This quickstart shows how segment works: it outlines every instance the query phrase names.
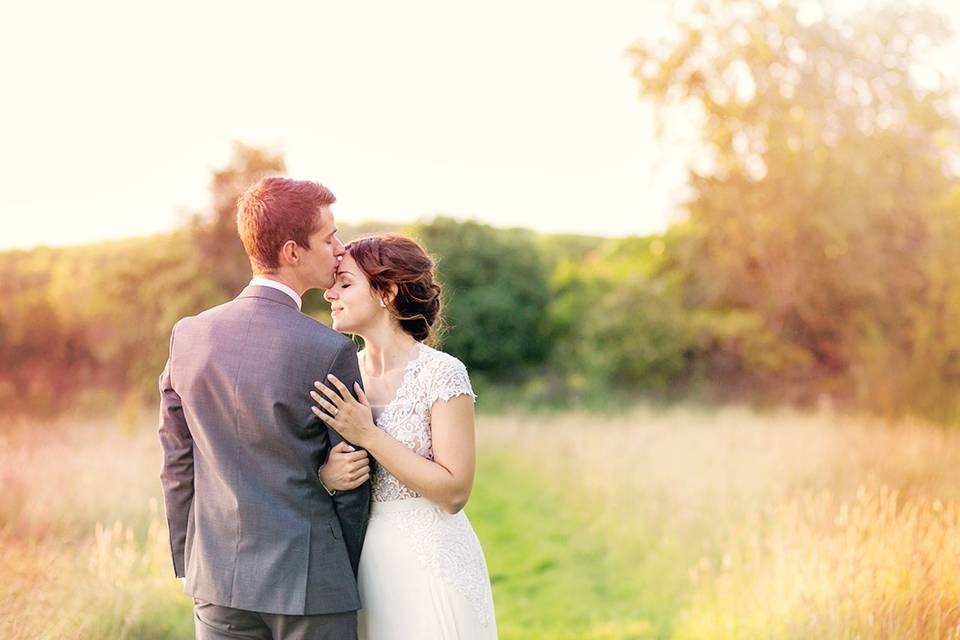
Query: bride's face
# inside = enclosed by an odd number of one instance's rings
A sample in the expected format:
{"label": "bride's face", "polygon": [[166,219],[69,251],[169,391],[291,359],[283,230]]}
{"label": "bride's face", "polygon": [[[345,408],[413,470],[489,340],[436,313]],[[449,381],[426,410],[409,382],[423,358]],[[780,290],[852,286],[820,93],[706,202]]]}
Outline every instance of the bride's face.
{"label": "bride's face", "polygon": [[324,298],[331,306],[332,328],[341,333],[362,334],[365,328],[371,326],[385,310],[380,304],[380,298],[370,286],[369,280],[348,252],[342,258],[333,286],[325,291]]}

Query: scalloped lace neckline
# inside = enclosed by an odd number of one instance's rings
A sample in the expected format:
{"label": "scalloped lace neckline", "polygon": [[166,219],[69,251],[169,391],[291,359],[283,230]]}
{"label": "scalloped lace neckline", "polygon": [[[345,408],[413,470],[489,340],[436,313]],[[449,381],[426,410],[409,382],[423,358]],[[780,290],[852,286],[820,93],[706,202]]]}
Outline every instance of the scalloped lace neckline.
{"label": "scalloped lace neckline", "polygon": [[421,342],[417,342],[415,348],[417,353],[405,365],[402,377],[393,397],[384,407],[380,414],[374,418],[374,422],[379,428],[383,419],[391,410],[405,392],[411,378],[411,372],[416,364],[421,360],[425,352],[424,346]]}

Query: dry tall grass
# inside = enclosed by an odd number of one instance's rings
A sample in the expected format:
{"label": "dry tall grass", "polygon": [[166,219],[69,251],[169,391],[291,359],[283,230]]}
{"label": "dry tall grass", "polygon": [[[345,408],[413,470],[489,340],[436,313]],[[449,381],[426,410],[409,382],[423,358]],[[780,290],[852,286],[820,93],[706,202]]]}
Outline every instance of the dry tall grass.
{"label": "dry tall grass", "polygon": [[679,627],[678,637],[744,638],[749,637],[805,638],[960,638],[960,520],[956,502],[946,506],[940,500],[918,497],[901,500],[897,492],[884,487],[876,491],[862,487],[852,500],[838,500],[830,492],[810,493],[783,502],[745,522],[717,567],[692,572],[693,583],[699,583],[695,601]]}
{"label": "dry tall grass", "polygon": [[[652,587],[641,598],[662,598],[658,603],[636,602],[650,626],[683,638],[960,638],[960,434],[916,423],[887,426],[869,421],[783,412],[763,414],[733,409],[718,411],[640,409],[616,418],[587,415],[482,417],[479,426],[481,454],[503,456],[589,522],[584,534],[605,542],[621,573],[635,583]],[[193,636],[190,604],[172,574],[159,498],[159,452],[151,415],[130,433],[113,423],[0,426],[0,638],[172,638]]]}
{"label": "dry tall grass", "polygon": [[131,435],[112,422],[0,425],[0,637],[7,639],[142,638],[188,637],[192,624],[190,601],[182,595],[173,574],[162,510],[158,507],[160,459],[156,437],[143,417],[144,428]]}
{"label": "dry tall grass", "polygon": [[[610,551],[638,581],[670,583],[668,573],[678,570],[688,574],[681,591],[682,611],[673,614],[672,636],[691,638],[960,638],[960,434],[911,421],[891,426],[867,420],[784,411],[764,414],[734,409],[718,411],[676,410],[657,412],[643,409],[610,418],[572,414],[550,418],[510,417],[485,420],[480,433],[483,448],[501,450],[548,483],[548,490],[588,517],[592,534],[609,541]],[[638,608],[656,613],[658,607],[638,602]]]}

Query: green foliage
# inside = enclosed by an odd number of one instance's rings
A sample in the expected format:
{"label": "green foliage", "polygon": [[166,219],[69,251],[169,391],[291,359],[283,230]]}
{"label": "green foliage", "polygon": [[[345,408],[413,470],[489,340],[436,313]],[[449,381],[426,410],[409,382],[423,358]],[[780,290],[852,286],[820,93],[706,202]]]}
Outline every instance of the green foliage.
{"label": "green foliage", "polygon": [[696,345],[695,334],[681,300],[679,283],[674,273],[665,268],[666,239],[658,236],[611,241],[584,260],[559,262],[551,281],[550,321],[555,349],[555,365],[567,371],[572,386],[590,387],[601,385],[663,390],[678,382],[689,372]]}
{"label": "green foliage", "polygon": [[0,254],[3,293],[10,306],[0,319],[0,356],[5,365],[0,376],[0,406],[13,412],[54,413],[69,406],[78,392],[95,388],[108,388],[124,394],[133,390],[142,396],[155,392],[156,379],[166,357],[170,327],[179,317],[190,315],[224,300],[211,279],[197,276],[202,272],[185,231],[176,233],[89,246]]}
{"label": "green foliage", "polygon": [[549,349],[545,319],[549,297],[546,272],[540,255],[531,233],[524,230],[500,230],[472,221],[462,222],[443,217],[411,227],[410,233],[421,241],[437,260],[439,277],[444,287],[444,309],[449,331],[443,338],[444,349],[461,358],[472,370],[504,376],[543,361]]}
{"label": "green foliage", "polygon": [[597,250],[607,242],[605,238],[564,233],[562,234],[548,234],[538,235],[535,240],[547,270],[552,272],[560,262],[567,261],[577,262],[585,259],[593,252]]}
{"label": "green foliage", "polygon": [[153,397],[157,377],[167,356],[170,331],[174,323],[182,317],[198,313],[227,299],[214,278],[196,276],[204,271],[200,256],[194,252],[188,234],[182,233],[157,238],[119,265],[100,286],[97,297],[99,326],[104,338],[98,349],[99,359],[104,367],[123,374],[119,382],[126,387],[139,389]]}
{"label": "green foliage", "polygon": [[86,330],[72,323],[65,317],[67,309],[58,309],[42,286],[37,286],[37,280],[30,278],[31,286],[17,291],[8,285],[12,281],[6,268],[6,272],[1,279],[5,310],[0,319],[0,361],[3,365],[0,371],[0,407],[18,407],[35,411],[42,415],[55,413],[64,406],[67,394],[60,393],[57,389],[69,389],[78,383],[71,374],[77,372],[89,374],[95,364],[94,356],[85,346]]}
{"label": "green foliage", "polygon": [[627,386],[666,389],[686,372],[694,343],[685,313],[677,299],[668,292],[662,282],[651,282],[640,276],[633,276],[620,283],[599,299],[594,307],[588,310],[583,319],[583,362],[588,372],[593,372],[597,378]]}

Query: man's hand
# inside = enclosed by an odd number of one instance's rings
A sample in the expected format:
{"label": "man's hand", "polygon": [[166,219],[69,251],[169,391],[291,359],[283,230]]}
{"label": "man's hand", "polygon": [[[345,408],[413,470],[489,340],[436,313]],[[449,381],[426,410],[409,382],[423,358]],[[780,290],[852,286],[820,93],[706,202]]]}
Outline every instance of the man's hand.
{"label": "man's hand", "polygon": [[326,488],[331,491],[346,491],[358,487],[370,478],[370,468],[368,454],[363,450],[356,450],[346,442],[339,442],[330,452],[326,462],[319,470],[319,479]]}

